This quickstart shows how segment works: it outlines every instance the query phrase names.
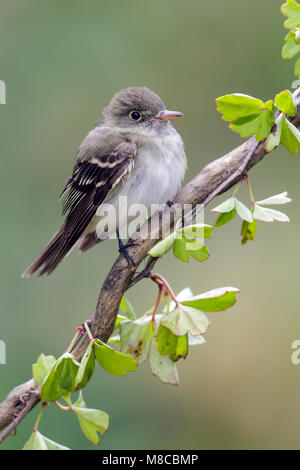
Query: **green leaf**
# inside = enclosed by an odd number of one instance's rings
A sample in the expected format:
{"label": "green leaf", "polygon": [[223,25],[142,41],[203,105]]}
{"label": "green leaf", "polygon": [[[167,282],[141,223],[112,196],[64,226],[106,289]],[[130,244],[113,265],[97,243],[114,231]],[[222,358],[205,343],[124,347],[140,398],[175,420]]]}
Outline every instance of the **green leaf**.
{"label": "green leaf", "polygon": [[233,131],[239,133],[242,137],[247,138],[256,135],[256,140],[260,141],[266,138],[270,132],[271,129],[274,124],[274,110],[264,109],[260,111],[246,116],[240,117],[234,120],[229,126]]}
{"label": "green leaf", "polygon": [[299,77],[300,75],[300,59],[299,57],[295,63],[294,70],[294,72],[295,76]]}
{"label": "green leaf", "polygon": [[229,308],[236,303],[236,294],[240,292],[238,288],[232,287],[222,287],[204,293],[194,297],[188,300],[181,301],[182,305],[189,306],[202,311],[209,312],[215,312],[224,310]]}
{"label": "green leaf", "polygon": [[257,227],[257,221],[254,219],[252,223],[250,223],[244,220],[242,224],[241,233],[242,238],[241,242],[243,245],[247,243],[249,241],[254,239],[256,235]]}
{"label": "green leaf", "polygon": [[128,319],[128,317],[120,314],[118,314],[116,320],[114,327],[114,329],[118,329],[120,327],[120,323],[124,321],[127,321]]}
{"label": "green leaf", "polygon": [[204,334],[208,327],[210,323],[208,319],[204,313],[195,308],[184,305],[179,306],[181,307],[177,307],[171,312],[162,318],[161,323],[164,327],[168,328],[174,335],[179,336],[183,336],[190,332],[194,336],[200,335]]}
{"label": "green leaf", "polygon": [[290,221],[289,217],[285,214],[279,211],[272,209],[259,206],[256,202],[254,209],[253,215],[255,219],[266,222],[271,222],[275,221],[282,222],[288,222]]}
{"label": "green leaf", "polygon": [[300,133],[298,129],[287,119],[284,116],[282,123],[281,142],[291,154],[296,155],[298,151],[300,148]]}
{"label": "green leaf", "polygon": [[204,246],[202,242],[188,238],[183,235],[180,237],[176,238],[173,248],[173,253],[175,257],[184,262],[188,262],[192,256],[196,261],[205,261],[209,256],[209,252],[205,245]]}
{"label": "green leaf", "polygon": [[104,370],[111,374],[121,376],[127,375],[126,371],[135,371],[138,364],[137,361],[128,355],[115,350],[109,346],[98,339],[94,339],[94,345],[95,355],[98,362]]}
{"label": "green leaf", "polygon": [[263,205],[279,205],[288,203],[292,201],[292,199],[286,196],[288,195],[287,191],[285,191],[281,193],[256,202],[256,204]]}
{"label": "green leaf", "polygon": [[151,250],[147,253],[153,257],[161,257],[169,251],[173,245],[176,237],[176,231],[174,231],[168,236],[161,240],[157,242]]}
{"label": "green leaf", "polygon": [[168,354],[171,360],[175,362],[182,357],[186,359],[188,352],[188,335],[182,336],[176,336],[167,328],[162,325],[160,325],[158,329],[157,338],[157,344],[160,354],[164,355]]}
{"label": "green leaf", "polygon": [[227,121],[232,121],[238,118],[249,115],[261,110],[264,104],[260,99],[257,99],[247,95],[241,94],[236,93],[222,96],[216,99],[217,105],[217,110],[223,115],[223,119]]}
{"label": "green leaf", "polygon": [[237,213],[242,219],[248,221],[250,224],[253,220],[253,217],[251,211],[242,203],[236,198],[234,198],[235,202],[235,206]]}
{"label": "green leaf", "polygon": [[51,440],[44,436],[43,436],[38,430],[33,432],[24,447],[23,450],[71,450],[67,447],[63,446],[62,445]]}
{"label": "green leaf", "polygon": [[288,29],[292,29],[296,27],[300,22],[300,5],[294,0],[286,0],[286,3],[281,6],[281,11],[284,16],[288,17],[288,19],[284,21],[284,26]]}
{"label": "green leaf", "polygon": [[269,134],[266,141],[265,147],[267,152],[268,152],[272,151],[275,147],[279,146],[281,138],[282,125],[283,117],[284,117],[282,113],[277,117],[275,121],[276,127],[275,131]]}
{"label": "green leaf", "polygon": [[212,209],[213,212],[228,213],[235,209],[235,199],[234,197],[230,197],[222,203],[216,207]]}
{"label": "green leaf", "polygon": [[93,374],[95,367],[95,357],[94,353],[93,344],[91,341],[88,347],[81,360],[79,368],[77,372],[76,378],[75,381],[75,389],[78,390],[81,388],[84,388],[91,378]]}
{"label": "green leaf", "polygon": [[56,360],[54,356],[50,355],[46,357],[42,352],[37,360],[37,362],[32,365],[32,369],[33,377],[37,386],[40,386],[52,367]]}
{"label": "green leaf", "polygon": [[121,351],[133,357],[137,361],[139,365],[144,362],[147,358],[153,333],[153,325],[151,320],[151,316],[147,316],[138,319],[132,322],[131,321],[123,322],[120,326]]}
{"label": "green leaf", "polygon": [[229,212],[221,213],[217,218],[215,222],[215,227],[219,227],[224,225],[226,224],[234,218],[237,212],[235,208]]}
{"label": "green leaf", "polygon": [[[128,319],[133,320],[137,319],[136,318],[136,315],[134,311],[133,307],[130,302],[126,295],[124,294],[121,300],[120,307],[123,311]],[[116,329],[116,326],[115,327]]]}
{"label": "green leaf", "polygon": [[174,385],[179,385],[179,381],[178,372],[174,362],[170,359],[168,355],[162,356],[159,352],[156,341],[156,338],[153,338],[151,342],[149,356],[149,364],[151,372],[156,376],[164,383],[168,383]]}
{"label": "green leaf", "polygon": [[99,444],[100,440],[97,433],[101,433],[102,437],[109,426],[109,415],[103,411],[94,409],[87,408],[80,391],[80,395],[77,401],[73,404],[72,408],[76,414],[80,424],[81,429],[83,433],[89,440],[95,444]]}
{"label": "green leaf", "polygon": [[290,39],[285,39],[286,41],[282,49],[282,57],[285,59],[291,59],[297,55],[300,51],[300,45],[298,44],[296,44],[295,39],[294,37],[290,37]]}
{"label": "green leaf", "polygon": [[198,224],[196,225],[192,225],[183,227],[182,229],[178,229],[177,232],[184,234],[186,237],[190,237],[190,238],[203,240],[204,239],[211,238],[213,229],[213,227],[209,225],[203,224]]}
{"label": "green leaf", "polygon": [[285,90],[276,95],[275,100],[275,104],[280,111],[285,114],[287,114],[290,116],[295,116],[297,112],[297,106],[294,101],[294,99],[292,94],[289,90]]}
{"label": "green leaf", "polygon": [[76,387],[75,386],[75,381],[78,370],[80,365],[71,354],[65,353],[54,363],[48,374],[45,378],[42,385],[41,394],[41,402],[56,401],[61,397],[68,394],[70,391],[74,392]]}

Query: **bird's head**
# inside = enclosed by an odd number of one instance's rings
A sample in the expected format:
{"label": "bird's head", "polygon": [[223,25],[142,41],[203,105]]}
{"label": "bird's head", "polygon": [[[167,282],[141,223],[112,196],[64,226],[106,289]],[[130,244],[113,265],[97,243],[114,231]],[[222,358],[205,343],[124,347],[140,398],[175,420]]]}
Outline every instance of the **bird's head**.
{"label": "bird's head", "polygon": [[110,127],[116,127],[133,132],[144,129],[163,129],[166,125],[170,125],[170,120],[182,116],[181,112],[167,110],[165,104],[157,94],[145,87],[131,87],[120,91],[114,95],[109,105],[104,109],[102,123]]}

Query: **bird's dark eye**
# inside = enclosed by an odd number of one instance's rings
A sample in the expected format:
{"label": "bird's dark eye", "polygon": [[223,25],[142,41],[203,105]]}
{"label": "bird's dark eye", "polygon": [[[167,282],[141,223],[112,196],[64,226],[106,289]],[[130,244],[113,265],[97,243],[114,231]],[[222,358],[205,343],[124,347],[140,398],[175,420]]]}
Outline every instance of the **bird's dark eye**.
{"label": "bird's dark eye", "polygon": [[135,121],[139,121],[142,117],[141,113],[138,111],[131,111],[129,114],[130,118]]}

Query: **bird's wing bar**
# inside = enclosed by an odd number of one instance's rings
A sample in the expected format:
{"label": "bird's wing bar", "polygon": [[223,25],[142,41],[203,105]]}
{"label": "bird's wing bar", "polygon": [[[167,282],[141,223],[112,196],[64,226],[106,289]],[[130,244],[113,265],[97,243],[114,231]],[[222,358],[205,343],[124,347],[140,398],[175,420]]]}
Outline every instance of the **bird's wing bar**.
{"label": "bird's wing bar", "polygon": [[136,145],[123,142],[116,147],[108,156],[102,159],[97,162],[95,157],[84,162],[78,163],[75,168],[72,177],[68,181],[64,191],[67,195],[64,205],[64,211],[68,213],[65,221],[60,229],[51,240],[39,257],[25,272],[23,276],[31,276],[35,271],[40,270],[39,275],[50,274],[71,250],[93,218],[99,206],[103,203],[114,188],[129,175],[133,167],[133,163],[136,152]]}

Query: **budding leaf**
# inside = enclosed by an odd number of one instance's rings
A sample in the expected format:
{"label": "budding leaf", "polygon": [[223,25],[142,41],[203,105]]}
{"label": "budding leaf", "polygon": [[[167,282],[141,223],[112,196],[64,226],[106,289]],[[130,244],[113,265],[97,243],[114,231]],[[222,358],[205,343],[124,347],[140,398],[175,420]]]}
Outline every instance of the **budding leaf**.
{"label": "budding leaf", "polygon": [[232,287],[222,287],[204,293],[184,301],[184,300],[181,301],[182,305],[188,306],[206,312],[215,312],[224,310],[229,308],[236,303],[236,294],[240,292],[238,288]]}
{"label": "budding leaf", "polygon": [[242,224],[241,233],[242,238],[241,242],[243,245],[247,243],[249,241],[254,239],[256,235],[257,227],[257,221],[254,219],[252,223],[250,223],[244,220]]}
{"label": "budding leaf", "polygon": [[138,364],[137,361],[130,356],[121,352],[117,351],[109,346],[98,339],[93,340],[94,346],[95,355],[98,362],[104,370],[111,374],[121,376],[127,375],[127,371],[135,371]]}
{"label": "budding leaf", "polygon": [[76,378],[75,381],[75,386],[76,390],[79,390],[80,388],[84,388],[92,376],[95,368],[95,357],[94,353],[93,344],[91,341],[88,347],[81,360],[79,368],[77,372]]}
{"label": "budding leaf", "polygon": [[204,313],[195,308],[190,307],[188,306],[182,305],[177,307],[171,312],[162,318],[161,323],[164,327],[168,328],[174,335],[179,336],[183,336],[190,332],[193,336],[201,335],[205,333],[210,323],[208,319]]}
{"label": "budding leaf", "polygon": [[168,354],[171,360],[175,362],[182,357],[186,359],[188,352],[188,335],[182,336],[177,336],[173,334],[170,330],[162,325],[160,325],[158,329],[157,338],[157,344],[160,354],[164,355]]}
{"label": "budding leaf", "polygon": [[[212,211],[217,212],[225,213],[229,214],[225,220],[225,215],[223,219],[217,219],[220,227],[220,221],[222,225],[232,219],[236,213],[244,220],[246,220],[251,223],[253,220],[252,214],[250,210],[240,201],[235,197],[231,197],[218,206],[212,209]],[[232,212],[234,209],[236,212]]]}
{"label": "budding leaf", "polygon": [[37,386],[40,386],[52,367],[56,360],[54,356],[50,355],[46,357],[42,352],[37,360],[37,362],[32,365],[32,369],[33,377]]}
{"label": "budding leaf", "polygon": [[109,415],[101,410],[87,408],[80,391],[80,395],[77,401],[72,406],[72,408],[76,414],[80,424],[81,429],[83,433],[89,440],[95,444],[99,444],[100,440],[97,433],[101,433],[102,437],[109,426]]}
{"label": "budding leaf", "polygon": [[288,203],[292,201],[292,199],[287,196],[287,191],[285,191],[281,193],[256,202],[257,204],[262,205],[279,205]]}
{"label": "budding leaf", "polygon": [[296,155],[298,151],[300,148],[300,133],[298,129],[287,119],[284,117],[282,122],[281,141],[281,142],[291,154]]}
{"label": "budding leaf", "polygon": [[179,385],[179,378],[177,369],[175,363],[170,359],[168,355],[162,356],[159,352],[156,341],[156,338],[153,338],[151,342],[149,356],[149,364],[151,372],[156,376],[164,383],[168,383],[174,385]]}
{"label": "budding leaf", "polygon": [[209,256],[209,251],[203,243],[198,240],[192,239],[183,235],[180,237],[176,238],[173,248],[173,253],[175,257],[184,262],[188,262],[192,256],[196,261],[205,261]]}
{"label": "budding leaf", "polygon": [[269,134],[266,141],[265,147],[267,152],[270,152],[280,144],[282,127],[282,122],[284,117],[282,113],[277,117],[275,121],[276,127],[275,131]]}
{"label": "budding leaf", "polygon": [[294,0],[286,0],[286,3],[281,6],[281,10],[282,14],[288,18],[284,23],[284,27],[288,29],[292,29],[296,27],[300,22],[300,5]]}
{"label": "budding leaf", "polygon": [[139,365],[144,362],[147,358],[153,333],[153,325],[151,321],[151,317],[147,316],[138,319],[132,322],[130,321],[123,322],[120,326],[121,351],[133,357],[137,361]]}
{"label": "budding leaf", "polygon": [[[123,311],[128,319],[133,320],[137,319],[136,318],[136,317],[133,307],[130,302],[127,296],[124,294],[121,300],[120,307]],[[117,328],[117,326],[114,327]]]}
{"label": "budding leaf", "polygon": [[254,209],[253,215],[255,219],[266,222],[271,222],[275,221],[282,222],[288,222],[290,221],[289,217],[285,214],[279,211],[272,209],[260,206],[256,203]]}
{"label": "budding leaf", "polygon": [[42,385],[41,394],[41,402],[55,401],[59,399],[59,398],[68,394],[69,391],[74,392],[76,388],[75,383],[76,377],[80,364],[75,360],[74,356],[68,353],[65,353],[54,363],[48,374],[45,378]]}
{"label": "budding leaf", "polygon": [[275,100],[275,104],[277,107],[281,112],[290,116],[295,116],[297,111],[297,106],[294,101],[292,93],[288,90],[285,90],[276,95]]}
{"label": "budding leaf", "polygon": [[161,240],[157,243],[154,246],[148,253],[150,255],[154,257],[161,257],[169,251],[173,245],[175,241],[176,237],[176,231],[174,231],[168,236]]}
{"label": "budding leaf", "polygon": [[235,208],[231,210],[232,211],[222,213],[218,216],[216,220],[214,225],[215,227],[219,227],[224,225],[226,224],[234,218],[237,212]]}
{"label": "budding leaf", "polygon": [[37,430],[31,434],[31,435],[24,447],[23,450],[70,450],[69,448],[62,445],[49,439],[43,435]]}

